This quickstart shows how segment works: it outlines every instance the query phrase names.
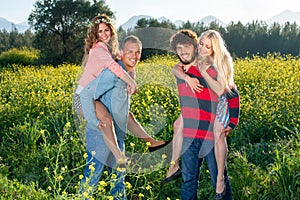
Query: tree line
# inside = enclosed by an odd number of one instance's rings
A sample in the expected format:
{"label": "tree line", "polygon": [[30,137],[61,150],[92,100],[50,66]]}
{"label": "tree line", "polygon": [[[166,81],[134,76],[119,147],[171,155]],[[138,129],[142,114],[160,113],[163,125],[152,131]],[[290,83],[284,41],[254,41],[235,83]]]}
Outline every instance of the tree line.
{"label": "tree line", "polygon": [[[56,65],[65,62],[80,63],[82,58],[83,52],[84,40],[86,36],[86,31],[89,25],[90,20],[99,13],[105,13],[113,19],[115,19],[115,15],[105,3],[105,1],[99,0],[87,1],[89,0],[66,0],[62,1],[52,0],[37,0],[32,11],[29,16],[28,20],[32,31],[29,30],[21,34],[15,29],[10,32],[4,30],[0,31],[0,53],[8,50],[12,48],[19,48],[23,46],[37,48],[40,52],[40,63],[52,64]],[[228,26],[224,27],[215,22],[206,25],[202,22],[191,23],[190,21],[185,22],[179,27],[169,21],[164,21],[160,22],[156,19],[151,18],[147,19],[144,18],[139,20],[133,28],[125,30],[121,27],[118,28],[118,32],[120,43],[127,34],[134,34],[140,37],[143,44],[143,52],[142,59],[155,54],[169,53],[169,37],[179,29],[190,29],[194,31],[199,35],[204,31],[208,29],[214,29],[220,32],[225,40],[229,50],[234,57],[242,57],[251,56],[257,54],[264,55],[268,53],[290,54],[294,56],[299,56],[300,50],[300,27],[295,23],[288,22],[283,25],[276,23],[269,25],[261,21],[254,21],[245,25],[240,22],[235,23],[231,22]]]}

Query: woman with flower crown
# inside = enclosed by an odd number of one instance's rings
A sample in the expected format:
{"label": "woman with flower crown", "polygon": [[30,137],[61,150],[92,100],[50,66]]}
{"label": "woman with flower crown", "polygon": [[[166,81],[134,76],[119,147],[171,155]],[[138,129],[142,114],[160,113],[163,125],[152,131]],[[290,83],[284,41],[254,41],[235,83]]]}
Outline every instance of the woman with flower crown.
{"label": "woman with flower crown", "polygon": [[[91,99],[89,104],[90,104],[94,107],[88,110],[87,107],[82,107],[83,101],[87,99],[82,97],[83,91],[88,87],[90,83],[97,78],[106,67],[115,75],[128,84],[128,91],[131,95],[137,90],[137,86],[133,78],[113,59],[117,57],[118,49],[118,38],[114,27],[110,19],[104,14],[93,17],[91,25],[88,30],[87,37],[85,41],[85,52],[82,65],[84,68],[82,75],[78,82],[79,84],[74,95],[74,106],[79,115],[84,117],[87,122],[87,138],[88,136],[88,128],[97,129],[103,133],[102,135],[106,145],[114,156],[117,164],[126,164],[127,158],[121,150],[118,144],[115,132],[112,118],[107,109],[100,101]],[[132,113],[129,112],[128,119],[128,129],[132,131],[137,137],[141,138],[146,142],[150,142],[149,150],[161,148],[168,143],[156,140],[146,133],[142,126],[137,122]],[[89,161],[93,157],[92,152],[88,150],[88,155],[87,160]],[[87,148],[91,146],[90,142],[95,142],[88,139],[86,144]]]}
{"label": "woman with flower crown", "polygon": [[[118,77],[129,85],[129,93],[132,94],[138,89],[136,83],[126,71],[114,60],[117,56],[119,44],[117,34],[113,25],[110,19],[107,15],[103,14],[97,16],[92,19],[92,23],[88,31],[86,40],[85,41],[85,52],[82,65],[84,68],[83,74],[79,80],[79,84],[74,95],[74,105],[77,112],[82,116],[84,116],[80,101],[79,95],[84,87],[100,74],[104,68],[108,68],[110,70]],[[96,125],[100,130],[104,132],[105,139],[108,146],[116,158],[117,162],[125,162],[124,156],[117,146],[111,116],[101,102],[95,101],[97,121],[92,121],[92,124]],[[128,118],[128,123],[131,130],[137,137],[141,138],[146,142],[150,142],[149,149],[157,149],[164,146],[166,142],[156,140],[146,133],[139,123],[135,119],[134,115],[130,111]],[[85,119],[88,121],[93,119]]]}

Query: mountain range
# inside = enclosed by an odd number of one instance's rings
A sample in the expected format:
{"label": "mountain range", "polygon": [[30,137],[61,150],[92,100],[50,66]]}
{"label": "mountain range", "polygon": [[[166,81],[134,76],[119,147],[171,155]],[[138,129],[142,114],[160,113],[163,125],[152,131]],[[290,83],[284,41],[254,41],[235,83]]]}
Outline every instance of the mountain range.
{"label": "mountain range", "polygon": [[[299,26],[300,24],[300,12],[293,12],[289,10],[286,10],[266,20],[265,21],[267,25],[270,25],[276,22],[280,24],[280,25],[284,25],[286,21],[292,23],[296,22]],[[153,17],[146,15],[137,15],[139,16],[135,16],[131,17],[128,21],[121,25],[124,30],[126,30],[134,27],[139,19],[144,18],[148,19],[153,18]],[[204,23],[204,25],[208,25],[212,22],[215,22],[221,26],[225,27],[228,25],[219,19],[211,15],[208,16],[203,18],[198,21]],[[174,24],[178,27],[182,25],[185,21],[179,20],[173,21],[168,19],[164,17],[161,17],[157,19],[160,22],[168,20]]]}
{"label": "mountain range", "polygon": [[19,32],[24,32],[29,29],[30,25],[26,22],[16,24],[5,19],[6,18],[0,17],[0,30],[4,30],[4,29],[9,32],[11,32],[15,27],[18,31]]}
{"label": "mountain range", "polygon": [[[270,25],[276,22],[283,26],[285,22],[295,23],[293,22],[296,22],[299,26],[300,24],[300,12],[293,12],[289,10],[286,10],[266,20],[265,21],[267,25]],[[30,28],[29,24],[26,22],[15,24],[9,21],[2,17],[0,17],[0,30],[6,29],[9,32],[15,28],[20,32],[24,32]],[[145,18],[147,19],[154,18],[148,15],[139,15],[137,16],[133,16],[127,21],[121,25],[124,30],[127,30],[134,27],[139,19]],[[208,16],[203,18],[198,21],[204,23],[204,25],[208,25],[212,22],[215,22],[224,27],[228,25],[219,19],[211,15]],[[168,20],[174,24],[178,27],[182,25],[185,21],[181,20],[179,20],[173,21],[164,17],[161,17],[157,19],[159,22],[166,21]]]}

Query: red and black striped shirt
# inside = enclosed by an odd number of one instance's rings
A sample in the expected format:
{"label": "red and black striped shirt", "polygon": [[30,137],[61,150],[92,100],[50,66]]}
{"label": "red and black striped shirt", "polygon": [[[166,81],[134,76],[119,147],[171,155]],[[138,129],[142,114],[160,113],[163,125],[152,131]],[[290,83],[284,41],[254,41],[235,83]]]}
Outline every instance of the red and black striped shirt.
{"label": "red and black striped shirt", "polygon": [[[210,140],[214,140],[213,127],[216,114],[216,108],[218,101],[218,95],[210,88],[208,84],[198,70],[196,66],[191,66],[186,73],[190,76],[198,79],[201,85],[203,85],[203,90],[200,92],[193,92],[191,88],[185,83],[185,81],[176,77],[179,95],[180,101],[181,110],[183,118],[184,123],[183,134],[184,137],[195,138]],[[230,122],[229,126],[233,129],[237,125],[238,121],[239,113],[239,97],[237,89],[232,89],[232,92],[226,94],[227,99],[228,101],[230,117]],[[207,71],[208,73],[213,79],[217,80],[217,72],[212,65]]]}

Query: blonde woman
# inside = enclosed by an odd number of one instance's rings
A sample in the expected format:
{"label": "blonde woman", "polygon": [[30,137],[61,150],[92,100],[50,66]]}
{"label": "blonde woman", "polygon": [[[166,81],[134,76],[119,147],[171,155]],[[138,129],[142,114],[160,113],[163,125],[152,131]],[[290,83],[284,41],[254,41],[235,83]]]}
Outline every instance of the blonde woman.
{"label": "blonde woman", "polygon": [[[199,41],[198,51],[199,55],[199,70],[201,74],[207,82],[210,87],[216,92],[219,97],[219,101],[217,105],[216,116],[214,123],[215,155],[217,164],[218,172],[216,186],[216,192],[215,199],[221,199],[225,197],[226,193],[226,186],[224,178],[224,173],[227,154],[227,146],[226,137],[233,128],[238,124],[239,110],[239,95],[234,83],[234,74],[233,61],[231,56],[225,45],[225,43],[219,32],[212,30],[208,30],[201,34]],[[212,66],[217,70],[217,80],[213,79],[207,72],[207,69]],[[231,107],[229,111],[229,103]]]}

